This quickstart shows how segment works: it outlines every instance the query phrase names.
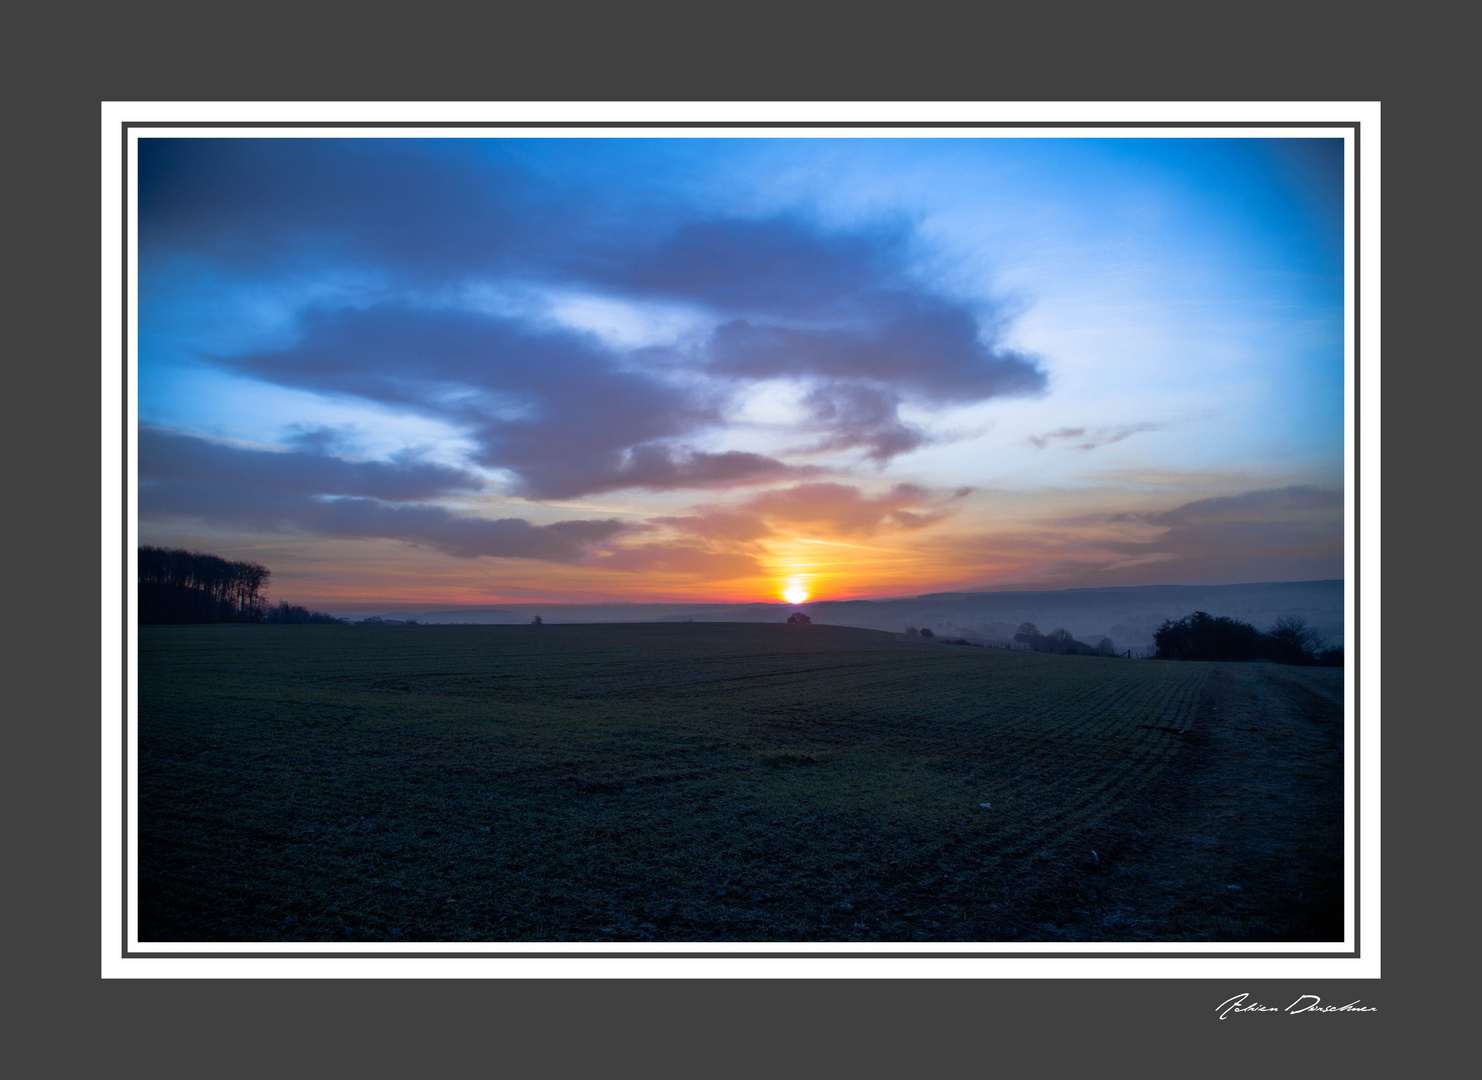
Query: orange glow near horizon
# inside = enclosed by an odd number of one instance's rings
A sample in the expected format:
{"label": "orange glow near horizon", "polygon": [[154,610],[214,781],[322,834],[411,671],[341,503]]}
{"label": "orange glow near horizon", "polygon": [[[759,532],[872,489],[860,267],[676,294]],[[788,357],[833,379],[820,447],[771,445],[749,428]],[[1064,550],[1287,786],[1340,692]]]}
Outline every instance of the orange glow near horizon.
{"label": "orange glow near horizon", "polygon": [[1029,527],[996,532],[965,520],[955,536],[948,528],[860,531],[799,537],[782,535],[735,543],[730,537],[670,540],[651,534],[612,548],[587,561],[560,563],[520,559],[464,559],[390,540],[323,540],[179,536],[149,537],[150,542],[210,550],[224,557],[257,561],[273,569],[270,598],[334,612],[538,605],[819,603],[960,590],[1005,582],[1045,580],[1045,570],[1062,570],[1078,558],[1105,561],[1097,542],[1106,534],[1094,525],[1068,543],[1063,528],[1048,537]]}
{"label": "orange glow near horizon", "polygon": [[302,569],[293,564],[297,551],[218,547],[229,557],[255,559],[275,569],[272,597],[320,610],[358,609],[492,607],[509,605],[755,603],[803,604],[828,599],[843,600],[938,591],[959,585],[962,576],[928,558],[914,566],[912,560],[811,561],[805,568],[784,557],[771,573],[705,582],[686,572],[629,574],[581,565],[540,564],[522,560],[508,567],[492,562],[453,560],[427,550],[392,550],[371,540],[340,545],[333,560],[318,559]]}

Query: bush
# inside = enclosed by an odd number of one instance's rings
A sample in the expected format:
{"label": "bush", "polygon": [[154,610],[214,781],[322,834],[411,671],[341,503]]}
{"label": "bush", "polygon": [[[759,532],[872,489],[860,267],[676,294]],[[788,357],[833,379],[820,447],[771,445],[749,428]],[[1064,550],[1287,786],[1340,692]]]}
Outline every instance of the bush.
{"label": "bush", "polygon": [[1292,616],[1286,616],[1279,619],[1268,635],[1272,649],[1272,658],[1279,662],[1293,664],[1313,663],[1327,648],[1327,643],[1319,632],[1309,627],[1303,618]]}
{"label": "bush", "polygon": [[285,601],[281,601],[277,607],[268,609],[264,616],[264,621],[269,623],[292,624],[347,624],[348,620],[337,618],[327,613],[315,611],[296,605],[290,605]]}
{"label": "bush", "polygon": [[1094,647],[1087,643],[1077,639],[1068,631],[1063,628],[1058,628],[1048,634],[1041,634],[1033,623],[1027,622],[1021,624],[1014,636],[1014,641],[1029,645],[1034,651],[1064,655],[1114,655],[1110,639],[1102,639],[1102,643]]}
{"label": "bush", "polygon": [[1270,649],[1264,635],[1254,626],[1229,617],[1212,616],[1199,610],[1177,621],[1166,620],[1155,633],[1156,659],[1246,661],[1269,658]]}
{"label": "bush", "polygon": [[1154,634],[1155,658],[1182,660],[1249,661],[1264,660],[1287,664],[1342,666],[1342,648],[1329,648],[1323,636],[1298,616],[1284,616],[1269,631],[1264,633],[1252,625],[1230,617],[1212,616],[1199,610],[1177,621],[1166,620]]}

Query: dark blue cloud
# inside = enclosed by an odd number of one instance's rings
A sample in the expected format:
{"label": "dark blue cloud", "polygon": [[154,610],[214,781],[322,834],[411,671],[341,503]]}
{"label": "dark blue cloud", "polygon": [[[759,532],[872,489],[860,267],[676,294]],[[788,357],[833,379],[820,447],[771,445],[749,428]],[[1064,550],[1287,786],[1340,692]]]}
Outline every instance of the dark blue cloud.
{"label": "dark blue cloud", "polygon": [[389,538],[427,546],[458,557],[498,556],[571,563],[584,558],[590,545],[613,537],[630,526],[618,520],[568,520],[540,527],[518,517],[494,520],[460,515],[423,501],[479,489],[478,478],[458,470],[417,462],[357,462],[301,451],[280,452],[243,448],[146,426],[139,437],[140,517],[147,522],[183,519],[271,532],[303,532],[339,538]]}
{"label": "dark blue cloud", "polygon": [[[352,307],[301,309],[292,345],[213,357],[214,362],[274,383],[410,408],[453,422],[474,438],[478,463],[511,471],[522,494],[539,498],[569,497],[624,488],[721,487],[788,474],[789,466],[757,452],[709,453],[694,445],[727,420],[727,405],[756,381],[788,377],[804,381],[812,450],[858,449],[880,464],[925,443],[927,435],[899,418],[903,402],[936,407],[1044,391],[1046,379],[1036,360],[1000,344],[1001,311],[943,296],[912,276],[911,225],[898,219],[834,229],[800,212],[722,219],[676,200],[633,206],[588,181],[570,182],[531,166],[509,143],[466,140],[149,140],[140,148],[140,228],[146,275],[165,272],[171,255],[206,261],[223,280],[251,280],[349,270],[376,275],[381,293]],[[623,300],[677,304],[701,313],[715,332],[686,351],[634,353],[524,317],[484,315],[456,306],[461,288],[490,283],[524,290],[577,292]]]}
{"label": "dark blue cloud", "polygon": [[349,495],[393,501],[408,501],[479,491],[484,483],[471,473],[422,461],[356,462],[320,453],[301,451],[278,452],[246,448],[143,425],[139,431],[138,448],[141,478],[147,483],[211,484],[246,499],[250,493],[267,491],[293,497],[304,495]]}
{"label": "dark blue cloud", "polygon": [[762,455],[737,452],[714,454],[695,451],[677,440],[722,420],[717,394],[622,367],[622,358],[586,334],[537,328],[516,320],[448,310],[433,311],[388,305],[369,309],[311,313],[304,321],[302,340],[288,348],[221,359],[240,371],[278,383],[405,406],[453,420],[469,430],[477,442],[479,463],[516,473],[523,494],[555,498],[626,488],[716,487],[789,473],[788,466]]}
{"label": "dark blue cloud", "polygon": [[867,380],[890,385],[901,393],[934,402],[968,402],[1001,395],[1034,394],[1046,388],[1046,378],[1033,357],[1005,348],[986,335],[978,319],[962,305],[926,295],[883,291],[859,295],[867,314],[836,326],[802,327],[740,319],[725,323],[716,330],[711,349],[719,369],[735,375],[754,377],[813,375],[828,379]]}
{"label": "dark blue cloud", "polygon": [[835,232],[801,215],[754,219],[712,219],[679,222],[666,229],[606,240],[586,252],[570,270],[616,292],[644,298],[678,299],[693,302],[722,315],[748,315],[809,322],[855,318],[869,311],[882,292],[908,293],[914,287],[906,271],[910,258],[910,226],[898,221]]}

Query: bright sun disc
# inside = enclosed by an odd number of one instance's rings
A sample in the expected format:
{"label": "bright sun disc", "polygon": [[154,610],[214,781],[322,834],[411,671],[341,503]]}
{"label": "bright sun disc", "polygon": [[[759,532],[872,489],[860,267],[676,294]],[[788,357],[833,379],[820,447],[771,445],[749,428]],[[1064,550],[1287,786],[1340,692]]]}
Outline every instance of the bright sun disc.
{"label": "bright sun disc", "polygon": [[801,586],[797,585],[789,586],[783,593],[783,597],[789,604],[800,604],[808,598],[809,594],[807,590]]}

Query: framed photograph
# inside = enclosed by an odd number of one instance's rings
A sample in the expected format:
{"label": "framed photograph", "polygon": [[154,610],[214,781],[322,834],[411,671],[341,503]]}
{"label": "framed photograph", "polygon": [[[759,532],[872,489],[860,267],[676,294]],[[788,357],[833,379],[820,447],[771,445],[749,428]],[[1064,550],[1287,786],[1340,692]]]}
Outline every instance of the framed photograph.
{"label": "framed photograph", "polygon": [[324,970],[356,957],[386,974],[536,973],[557,957],[593,973],[834,973],[845,962],[916,975],[1128,975],[1170,970],[1377,973],[1377,826],[1363,799],[1379,722],[1364,631],[1377,596],[1376,531],[1377,338],[1362,275],[1377,222],[1377,105],[205,105],[105,107],[105,396],[115,595],[117,722],[105,725],[105,880],[118,882],[117,933],[104,967],[208,959],[231,971]]}

